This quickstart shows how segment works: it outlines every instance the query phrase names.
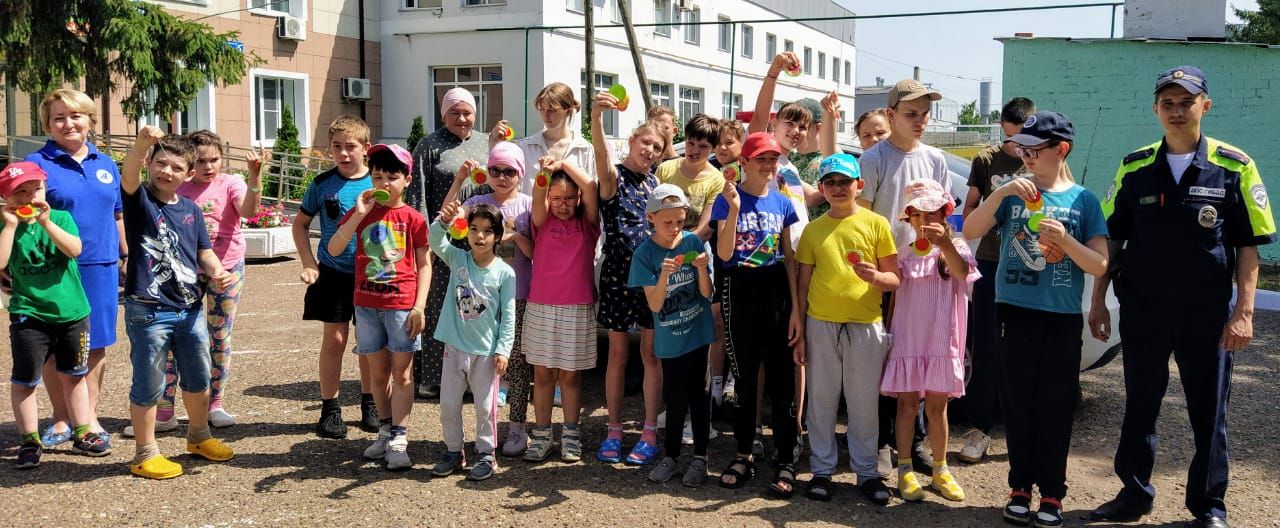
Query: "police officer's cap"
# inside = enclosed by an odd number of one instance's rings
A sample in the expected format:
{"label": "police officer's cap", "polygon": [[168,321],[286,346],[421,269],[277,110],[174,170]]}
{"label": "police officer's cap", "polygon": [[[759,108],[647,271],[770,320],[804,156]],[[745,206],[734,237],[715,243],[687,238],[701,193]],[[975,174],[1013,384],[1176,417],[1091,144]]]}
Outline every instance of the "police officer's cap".
{"label": "police officer's cap", "polygon": [[1074,141],[1074,128],[1069,118],[1058,112],[1043,110],[1028,117],[1019,133],[1005,140],[1027,146],[1036,146],[1052,140],[1067,141]]}
{"label": "police officer's cap", "polygon": [[1208,93],[1207,80],[1203,72],[1198,67],[1187,65],[1175,67],[1160,74],[1157,79],[1154,92],[1157,93],[1165,87],[1175,83],[1181,86],[1193,95]]}

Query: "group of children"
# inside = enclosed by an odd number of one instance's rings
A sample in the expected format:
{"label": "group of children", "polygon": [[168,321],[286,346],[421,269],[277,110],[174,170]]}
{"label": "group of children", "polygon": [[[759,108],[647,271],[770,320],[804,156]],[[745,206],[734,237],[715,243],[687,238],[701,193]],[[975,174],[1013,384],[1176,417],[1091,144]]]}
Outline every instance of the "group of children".
{"label": "group of children", "polygon": [[[590,106],[595,166],[544,155],[533,168],[517,144],[493,140],[488,160],[463,162],[438,217],[428,218],[404,201],[415,160],[399,145],[371,144],[369,128],[357,118],[342,115],[328,129],[336,168],[316,177],[306,191],[294,227],[307,290],[303,317],[325,322],[320,367],[323,436],[345,437],[336,388],[350,320],[354,319],[364,398],[378,436],[363,454],[393,469],[408,468],[408,422],[414,399],[413,360],[424,332],[444,344],[439,410],[447,449],[431,474],[444,477],[470,465],[468,479],[484,480],[496,473],[498,387],[517,351],[532,368],[535,419],[523,459],[544,461],[556,446],[551,423],[553,393],[561,391],[564,410],[558,448],[564,461],[581,460],[581,373],[596,366],[596,325],[608,330],[607,431],[595,454],[601,462],[653,466],[648,479],[663,483],[678,474],[684,418],[691,422],[693,458],[683,466],[683,484],[695,488],[707,480],[712,397],[722,391],[726,372],[735,380],[738,406],[732,422],[737,452],[718,477],[722,487],[739,488],[757,474],[757,391],[762,387],[772,401],[776,462],[769,492],[787,498],[797,489],[797,430],[807,424],[811,452],[806,497],[829,501],[838,453],[835,427],[842,391],[849,418],[848,446],[859,489],[876,504],[888,503],[891,494],[877,468],[880,395],[895,396],[899,495],[910,502],[924,497],[909,456],[921,400],[934,454],[931,486],[950,501],[966,496],[946,465],[948,399],[963,395],[968,297],[979,272],[969,247],[947,221],[956,206],[945,166],[920,140],[935,92],[909,79],[894,86],[887,110],[859,118],[873,144],[860,161],[835,149],[840,105],[834,92],[818,104],[788,103],[769,118],[777,75],[800,62],[790,51],[774,58],[749,129],[699,114],[687,122],[685,157],[663,162],[670,143],[660,123],[644,122],[629,135],[626,154],[615,164],[604,139],[603,116],[620,102],[600,92]],[[1060,511],[1071,414],[1058,412],[1075,378],[1040,372],[1079,341],[1081,275],[1103,273],[1105,231],[1097,199],[1072,181],[1064,165],[1074,136],[1070,121],[1058,113],[1039,112],[1011,139],[1033,176],[1000,186],[966,219],[964,238],[977,238],[994,228],[1001,233],[999,305],[1004,354],[1026,372],[1009,390],[1021,396],[1009,413],[1011,507],[1027,515],[1032,483],[1041,486],[1041,512]],[[187,450],[210,460],[228,460],[233,451],[209,434],[210,339],[201,302],[206,287],[224,298],[239,288],[242,265],[214,254],[224,230],[204,227],[201,208],[177,191],[197,172],[193,141],[145,127],[123,165],[122,184],[127,241],[134,258],[128,265],[126,314],[134,370],[130,412],[138,447],[131,471],[153,479],[177,476],[183,470],[160,455],[153,436],[173,415],[156,420],[156,403],[164,397],[166,351],[171,352],[190,417]],[[14,163],[0,177],[5,202],[0,267],[41,270],[34,277],[15,272],[15,364],[14,402],[24,436],[35,431],[30,367],[54,356],[73,407],[77,450],[99,455],[75,378],[83,369],[84,310],[74,303],[40,304],[46,290],[74,299],[75,224],[42,201],[39,170]],[[625,452],[622,407],[630,333],[639,327],[645,413],[640,438]],[[433,253],[450,269],[445,304],[437,321],[426,317]],[[818,167],[796,168],[787,155],[806,141],[815,117],[822,121]],[[462,403],[468,390],[476,403],[476,457],[463,452]],[[479,172],[492,192],[458,202],[459,188]],[[320,218],[320,258],[312,254],[305,232]],[[657,415],[665,403],[667,433],[659,448]],[[808,211],[822,203],[830,210],[810,219]],[[599,283],[594,278],[598,241],[601,247]],[[1051,516],[1036,516],[1037,525],[1054,526]]]}

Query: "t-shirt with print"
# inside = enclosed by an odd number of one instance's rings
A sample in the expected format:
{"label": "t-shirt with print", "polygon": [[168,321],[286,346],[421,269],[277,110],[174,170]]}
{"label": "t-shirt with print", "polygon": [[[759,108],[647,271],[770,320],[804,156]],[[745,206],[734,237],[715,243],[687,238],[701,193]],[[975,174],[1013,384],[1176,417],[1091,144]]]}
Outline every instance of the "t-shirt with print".
{"label": "t-shirt with print", "polygon": [[777,172],[774,179],[770,181],[769,186],[771,190],[777,191],[790,201],[797,217],[797,221],[790,231],[792,249],[797,246],[805,226],[811,218],[808,213],[803,186],[800,178],[798,169],[789,161],[783,158],[779,158]]}
{"label": "t-shirt with print", "polygon": [[[675,358],[714,341],[714,332],[710,299],[702,295],[698,285],[698,272],[692,262],[686,260],[680,268],[669,276],[665,289],[665,297],[661,311],[653,312],[654,332],[654,354],[660,358]],[[664,259],[682,256],[692,251],[703,253],[705,249],[704,242],[692,232],[684,231],[675,248],[669,249],[660,246],[651,239],[646,240],[636,251],[632,259],[628,287],[639,288],[656,285],[663,266]]]}
{"label": "t-shirt with print", "polygon": [[[1028,228],[1028,219],[1032,213],[1020,197],[1011,196],[1005,198],[997,210],[995,216],[1001,240],[1001,254],[995,279],[997,301],[1028,308],[1052,312],[1076,314],[1082,313],[1081,307],[1084,283],[1083,272],[1057,244],[1041,243],[1039,233]],[[1062,222],[1070,236],[1083,243],[1094,237],[1107,235],[1107,226],[1098,199],[1089,191],[1077,184],[1061,191],[1041,191],[1044,204],[1041,211],[1045,216]]]}
{"label": "t-shirt with print", "polygon": [[[973,159],[967,185],[978,190],[984,201],[994,189],[998,188],[1016,177],[1029,177],[1030,173],[1026,169],[1020,158],[1008,154],[999,146],[991,146],[977,154]],[[998,261],[1000,253],[1000,241],[997,230],[994,228],[982,237],[975,255],[977,259],[992,262]]]}
{"label": "t-shirt with print", "polygon": [[[420,213],[406,205],[394,208],[375,206],[359,223],[354,238],[358,241],[355,261],[356,281],[353,302],[354,306],[390,310],[408,310],[413,308],[417,293],[419,264],[416,260],[416,249],[429,247],[427,223]],[[346,223],[352,216],[354,211],[349,211],[339,223]]]}
{"label": "t-shirt with print", "polygon": [[856,275],[850,254],[857,254],[856,261],[876,264],[878,259],[897,254],[892,233],[886,218],[860,206],[852,215],[840,219],[825,215],[814,220],[806,228],[796,251],[796,261],[801,264],[814,266],[807,293],[808,315],[818,320],[835,323],[857,323],[868,324],[880,321],[882,317],[881,307],[883,292]]}
{"label": "t-shirt with print", "polygon": [[127,262],[125,294],[136,300],[155,303],[178,309],[187,309],[200,302],[204,292],[198,281],[199,264],[198,251],[211,248],[201,211],[194,201],[178,196],[175,203],[164,203],[155,198],[144,184],[132,194],[123,194],[123,213],[130,258]]}
{"label": "t-shirt with print", "polygon": [[300,207],[301,212],[320,221],[320,233],[318,259],[319,263],[342,272],[353,273],[355,268],[355,241],[354,236],[343,253],[334,256],[323,250],[332,236],[337,230],[341,219],[351,209],[362,192],[372,188],[372,181],[368,172],[355,179],[345,178],[334,168],[317,175],[305,192]]}
{"label": "t-shirt with print", "polygon": [[[788,157],[790,162],[798,169],[800,178],[803,182],[816,187],[821,176],[820,171],[821,161],[823,158],[821,151],[817,151],[805,154],[798,151],[793,151]],[[810,219],[815,219],[829,211],[830,206],[824,201],[808,211],[808,215]]]}
{"label": "t-shirt with print", "polygon": [[[530,220],[531,216],[532,200],[530,195],[519,193],[505,203],[498,203],[493,194],[490,193],[471,197],[463,205],[469,209],[479,204],[487,204],[498,208],[502,214],[506,230],[513,230],[527,237],[531,236]],[[497,244],[495,248],[495,254],[512,266],[516,274],[516,299],[521,300],[528,299],[533,261],[517,247],[513,239],[509,242]]]}
{"label": "t-shirt with print", "polygon": [[886,218],[894,232],[895,246],[899,247],[917,239],[916,231],[909,223],[898,221],[905,207],[904,190],[911,181],[931,179],[939,183],[943,189],[951,189],[950,175],[942,151],[934,147],[921,143],[912,152],[905,152],[899,149],[888,140],[884,140],[869,148],[859,160],[862,181],[866,184],[858,197],[871,203],[873,211]]}
{"label": "t-shirt with print", "polygon": [[247,185],[239,175],[220,174],[208,183],[198,183],[193,180],[183,183],[178,190],[178,194],[195,202],[202,211],[212,247],[225,269],[233,269],[243,260],[245,252],[245,242],[241,230],[241,215],[235,205],[238,201],[243,200],[247,192]]}
{"label": "t-shirt with print", "polygon": [[656,177],[660,183],[670,183],[680,188],[685,192],[689,205],[689,211],[684,226],[687,230],[696,228],[701,215],[706,208],[712,206],[716,198],[723,189],[724,179],[721,173],[709,164],[699,174],[699,179],[693,180],[684,175],[680,169],[683,159],[674,159],[663,162],[659,165],[655,172]]}
{"label": "t-shirt with print", "polygon": [[[6,270],[12,276],[12,296],[7,307],[10,314],[27,316],[46,323],[57,324],[77,321],[88,316],[90,309],[75,259],[66,255],[56,247],[45,228],[36,223],[20,222],[16,227],[12,250]],[[79,232],[71,214],[60,210],[50,210],[49,221],[72,236],[79,237]]]}
{"label": "t-shirt with print", "polygon": [[658,183],[652,172],[640,173],[632,171],[620,163],[615,165],[618,180],[617,189],[613,197],[602,201],[600,206],[604,229],[606,252],[611,253],[610,248],[623,249],[630,253],[647,238],[648,226],[645,211],[647,199]]}
{"label": "t-shirt with print", "polygon": [[120,256],[120,236],[114,216],[122,211],[120,176],[117,164],[109,155],[100,151],[91,143],[86,144],[87,154],[79,163],[52,140],[48,140],[42,148],[26,156],[25,160],[36,163],[46,172],[46,200],[51,208],[70,212],[79,229],[83,247],[77,262],[81,265],[118,263]]}
{"label": "t-shirt with print", "polygon": [[[734,252],[731,258],[723,264],[727,267],[764,267],[782,262],[784,256],[780,241],[783,229],[789,227],[795,231],[798,218],[792,202],[776,191],[766,189],[765,196],[755,196],[738,187],[738,193],[740,204],[736,227],[736,235]],[[716,199],[711,218],[712,222],[725,221],[730,207],[722,195]]]}
{"label": "t-shirt with print", "polygon": [[601,232],[597,222],[587,222],[581,215],[564,221],[549,213],[541,228],[533,228],[534,250],[537,278],[531,285],[528,298],[530,302],[547,305],[575,305],[592,304],[596,302],[596,286],[594,276],[594,251]]}
{"label": "t-shirt with print", "polygon": [[449,268],[449,281],[440,315],[433,338],[468,354],[483,356],[499,355],[510,358],[515,334],[515,274],[513,269],[500,259],[494,258],[486,268],[477,265],[470,251],[458,248],[451,244],[448,228],[438,220],[431,226],[430,244],[432,249]]}

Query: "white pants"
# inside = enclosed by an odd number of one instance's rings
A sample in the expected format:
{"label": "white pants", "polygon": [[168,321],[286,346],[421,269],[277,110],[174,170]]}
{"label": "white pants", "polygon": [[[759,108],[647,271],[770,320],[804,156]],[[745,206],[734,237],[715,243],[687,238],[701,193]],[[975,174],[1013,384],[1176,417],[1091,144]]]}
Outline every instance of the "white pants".
{"label": "white pants", "polygon": [[495,373],[494,358],[490,356],[480,356],[466,353],[446,344],[443,353],[440,402],[440,416],[446,448],[453,453],[464,449],[464,436],[462,420],[462,412],[464,393],[469,385],[473,396],[476,424],[476,434],[475,445],[477,453],[483,455],[495,452],[497,424],[497,395],[499,387],[499,378]]}
{"label": "white pants", "polygon": [[885,333],[882,323],[865,324],[855,323],[831,323],[808,317],[806,327],[806,394],[808,405],[806,413],[811,454],[810,467],[814,475],[832,475],[837,464],[838,452],[834,436],[840,393],[843,388],[848,414],[848,444],[851,468],[858,477],[859,484],[870,478],[879,478],[877,441],[879,434],[878,405],[880,381],[889,345],[889,336]]}

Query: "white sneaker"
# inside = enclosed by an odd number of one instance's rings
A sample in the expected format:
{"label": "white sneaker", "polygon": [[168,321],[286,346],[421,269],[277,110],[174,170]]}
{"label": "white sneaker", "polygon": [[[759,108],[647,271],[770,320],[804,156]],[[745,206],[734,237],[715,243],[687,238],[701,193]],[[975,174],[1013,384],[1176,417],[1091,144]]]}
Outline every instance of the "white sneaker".
{"label": "white sneaker", "polygon": [[666,429],[666,424],[667,414],[665,410],[658,415],[656,422],[656,427],[659,429]]}
{"label": "white sneaker", "polygon": [[[694,445],[694,438],[692,428],[691,419],[687,418],[683,429],[681,441],[682,445]],[[713,425],[709,429],[708,441],[717,438],[719,434],[718,430]]]}
{"label": "white sneaker", "polygon": [[504,456],[513,457],[521,456],[525,453],[528,446],[528,437],[525,423],[510,423],[508,427],[508,433],[502,448],[502,452]]}
{"label": "white sneaker", "polygon": [[390,429],[389,425],[384,424],[380,426],[376,440],[364,450],[363,455],[367,459],[374,460],[383,459],[387,453],[388,443],[391,438]]}
{"label": "white sneaker", "polygon": [[391,438],[387,443],[385,455],[386,466],[388,470],[397,470],[410,468],[412,463],[407,453],[407,435],[398,435]]}
{"label": "white sneaker", "polygon": [[966,443],[964,447],[960,450],[959,459],[967,463],[978,463],[984,458],[989,447],[991,440],[990,436],[977,429],[974,429],[965,435]]}
{"label": "white sneaker", "polygon": [[223,408],[218,408],[209,411],[208,416],[208,421],[211,426],[215,428],[222,428],[232,426],[236,424],[235,416],[228,413]]}
{"label": "white sneaker", "polygon": [[[179,422],[176,414],[166,421],[156,421],[154,433],[170,432],[179,429]],[[132,438],[135,436],[134,431],[134,427],[131,425],[127,425],[121,433],[123,437]]]}

